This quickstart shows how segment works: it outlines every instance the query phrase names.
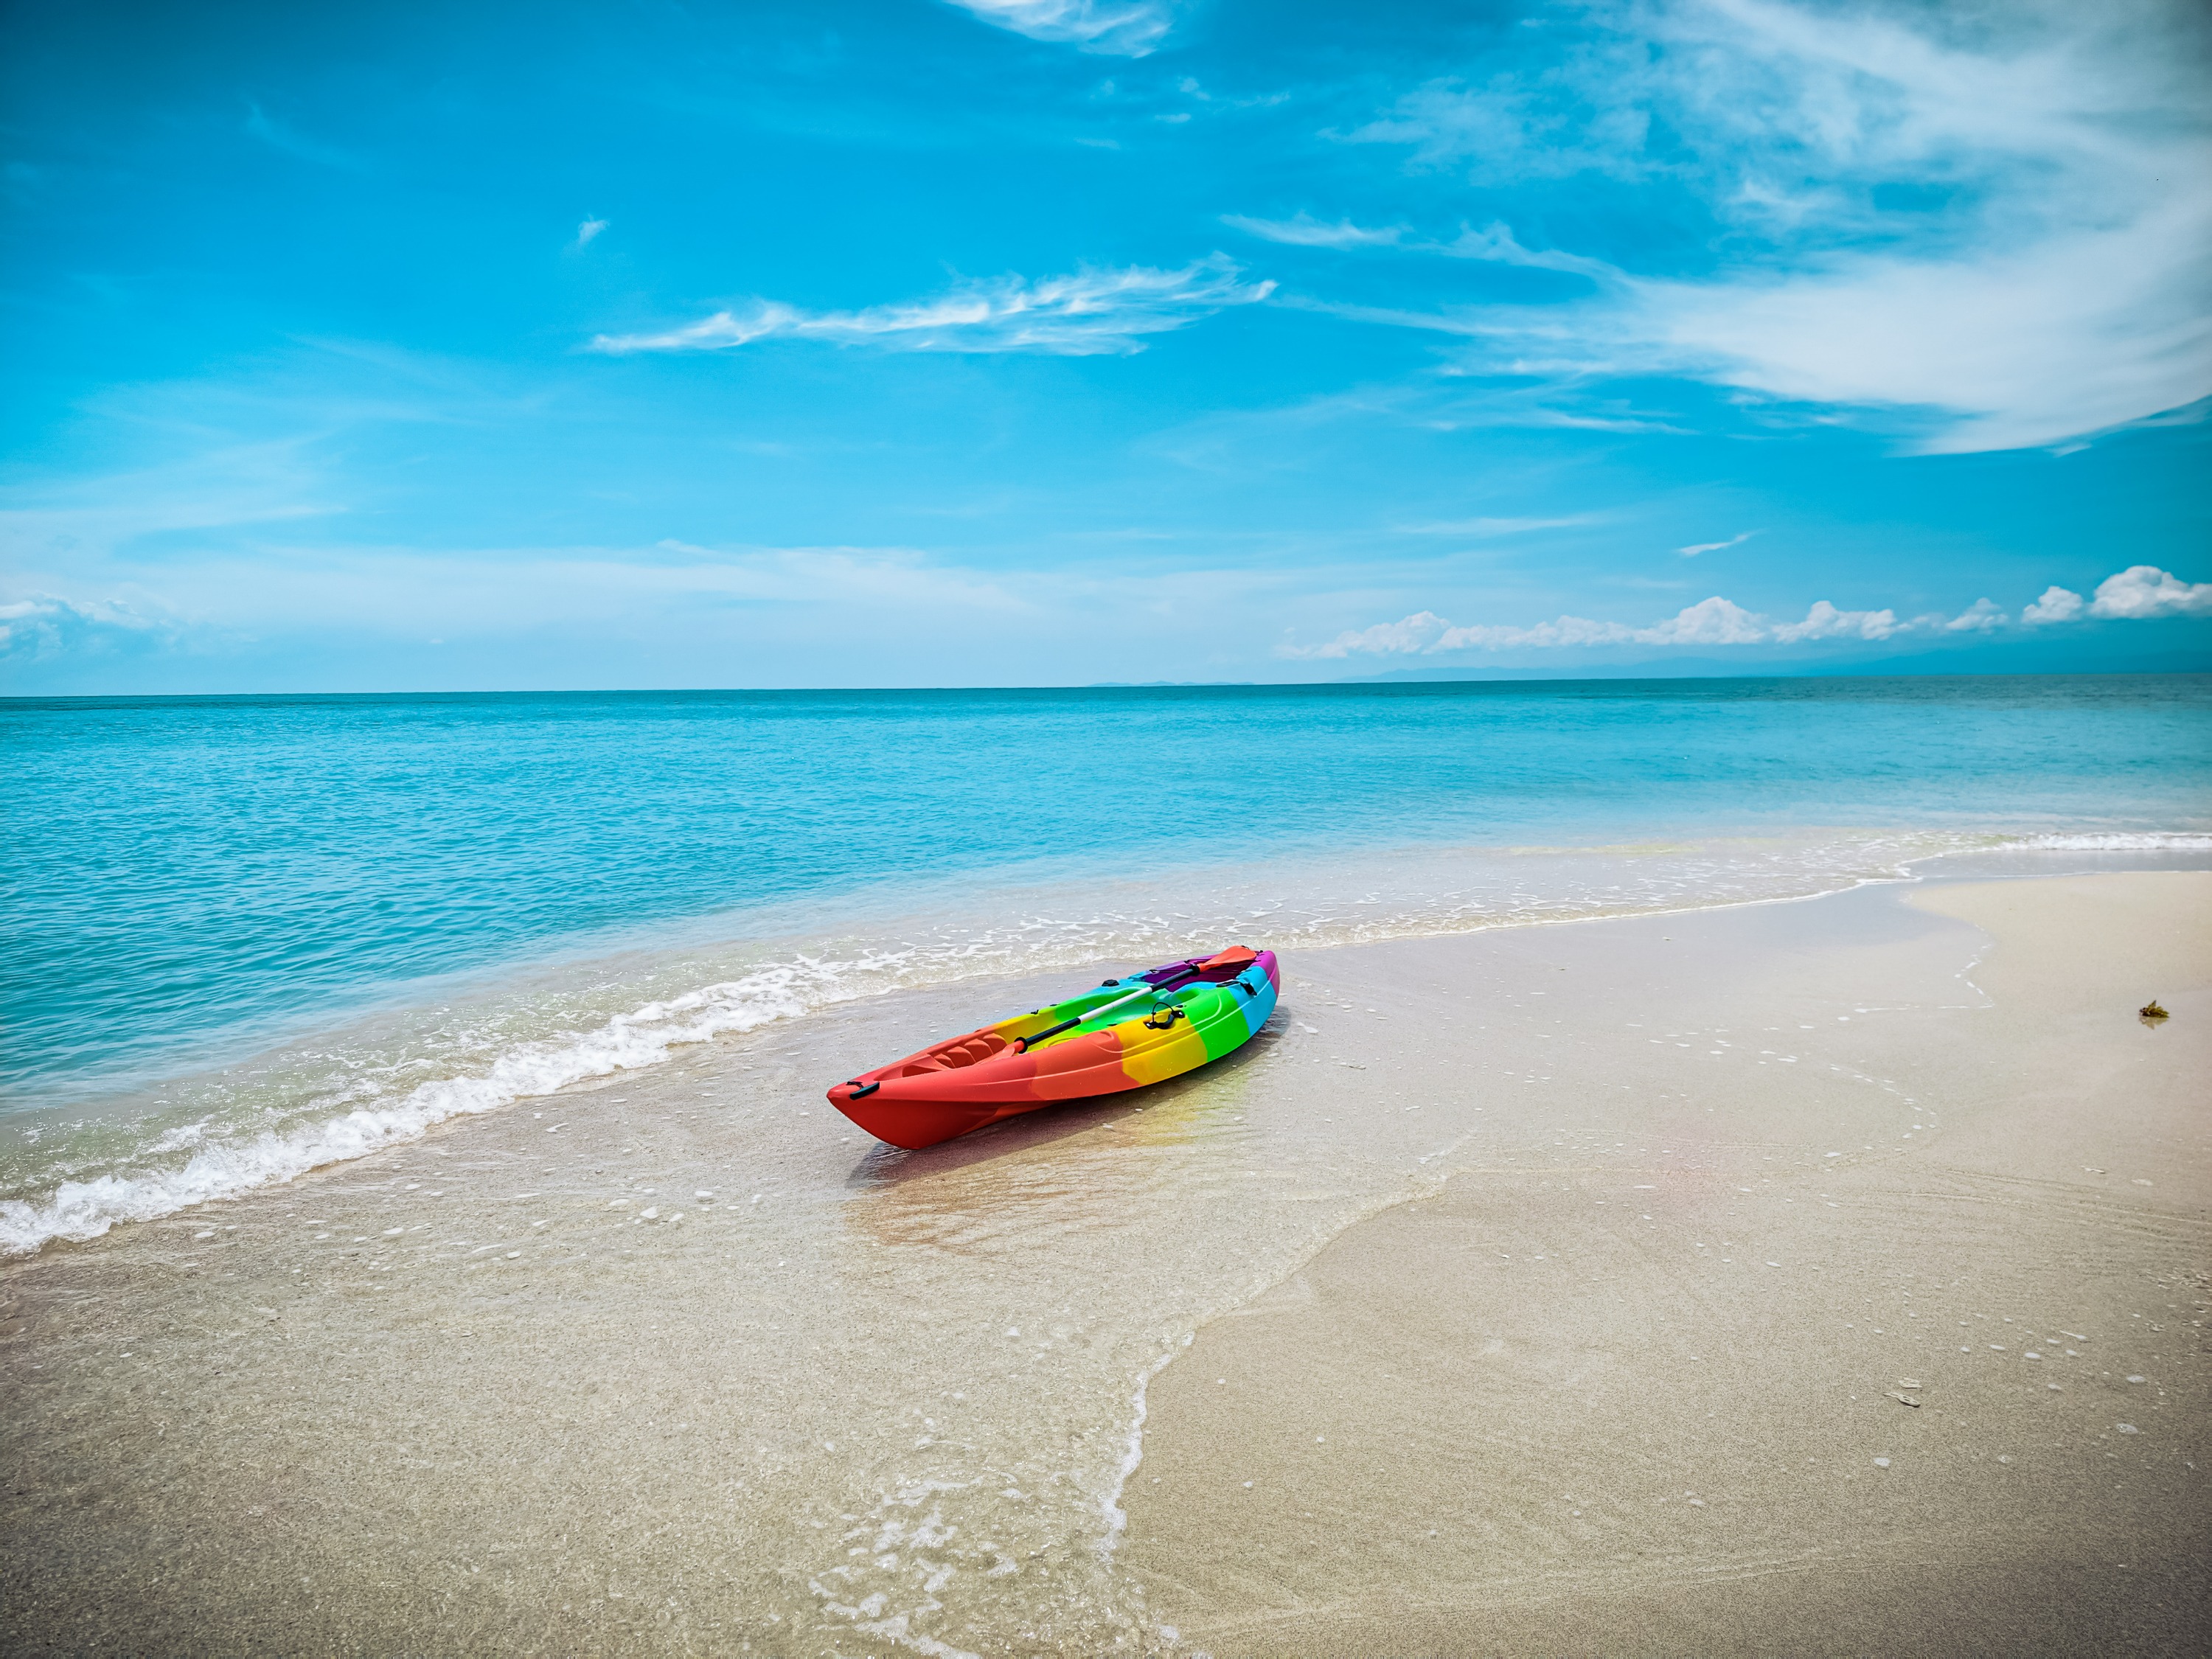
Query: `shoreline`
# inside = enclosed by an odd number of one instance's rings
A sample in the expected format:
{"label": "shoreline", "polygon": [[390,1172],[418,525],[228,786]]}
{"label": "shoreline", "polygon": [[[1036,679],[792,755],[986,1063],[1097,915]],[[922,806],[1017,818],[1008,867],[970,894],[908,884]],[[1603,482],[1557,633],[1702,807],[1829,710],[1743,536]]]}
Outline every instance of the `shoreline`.
{"label": "shoreline", "polygon": [[[803,1652],[855,1643],[980,1652],[1161,1650],[1282,1650],[1283,1629],[1237,1599],[1293,1550],[1278,1533],[1223,1525],[1204,1456],[1275,1456],[1249,1421],[1208,1419],[1221,1346],[1322,1306],[1299,1289],[1482,1181],[1513,1188],[1647,1167],[1701,1192],[1747,1158],[1762,1202],[1803,1178],[1871,1180],[1971,1140],[1979,1073],[1952,1057],[1984,999],[1957,977],[1985,948],[1978,928],[1905,899],[2065,883],[1862,888],[1804,906],[1735,906],[1565,929],[1514,928],[1300,952],[1273,1024],[1238,1055],[1152,1091],[1030,1116],[920,1155],[866,1148],[812,1086],[850,1059],[973,1021],[974,984],[894,993],[479,1117],[362,1160],[0,1267],[8,1312],[9,1595],[26,1631],[190,1651],[249,1646],[593,1651],[699,1645]],[[1792,1026],[1785,1044],[1656,1050],[1647,1023],[1685,1033],[1752,1023]],[[2201,992],[2168,988],[2161,1056],[2200,1055]],[[1238,1594],[1159,1566],[1241,1537]],[[2149,1148],[2159,1200],[2203,1206],[2166,1168],[2202,1169],[2200,1138]],[[1418,1272],[1363,1293],[1384,1324],[1423,1328]],[[2212,876],[2089,877],[2082,885],[2203,892]],[[1058,974],[999,986],[1009,1007],[1060,985]],[[1448,1626],[1375,1627],[1439,1652]],[[1418,1395],[1419,1421],[1450,1417],[1450,1390]],[[2178,1490],[2194,1540],[2203,1489]],[[1799,1145],[1808,1118],[1838,1144]],[[1334,1352],[1320,1326],[1297,1352]],[[1526,1306],[1561,1306],[1563,1279]]]}
{"label": "shoreline", "polygon": [[[0,1261],[27,1255],[56,1242],[85,1243],[115,1225],[141,1224],[418,1142],[441,1125],[696,1058],[684,1052],[767,1025],[915,991],[963,986],[981,997],[1050,972],[1082,975],[1093,966],[1149,955],[1171,957],[1267,914],[1275,918],[1254,939],[1297,955],[1363,944],[1443,939],[1498,930],[1647,919],[1801,903],[1866,890],[1982,878],[2039,879],[2052,874],[2203,867],[2212,836],[2181,831],[2083,833],[1920,852],[1891,866],[1832,872],[1828,885],[1671,902],[1647,892],[1638,902],[1546,915],[1544,907],[1431,917],[1323,918],[1374,902],[1307,894],[1305,926],[1281,930],[1279,915],[1213,895],[1219,914],[1196,927],[1106,926],[1097,937],[1018,944],[1024,929],[1068,927],[1005,908],[994,921],[950,914],[913,917],[878,938],[829,934],[748,944],[718,958],[703,933],[657,956],[631,939],[613,955],[560,955],[476,976],[448,975],[429,1002],[415,994],[371,1006],[333,1024],[303,1027],[270,1047],[157,1079],[89,1103],[58,1103],[0,1116],[0,1172],[15,1190],[0,1199]],[[1376,872],[1446,855],[1457,881],[1502,887],[1501,874],[1522,859],[1614,860],[1626,873],[1650,850],[1627,847],[1370,849]],[[1136,921],[1160,893],[1117,915],[1121,925]],[[1599,888],[1544,902],[1589,905]],[[60,1161],[33,1175],[51,1136]],[[974,961],[978,928],[997,960]],[[915,940],[936,934],[937,957]],[[1893,841],[1898,832],[1875,834],[1869,847]],[[530,1000],[545,1006],[518,1024]]]}

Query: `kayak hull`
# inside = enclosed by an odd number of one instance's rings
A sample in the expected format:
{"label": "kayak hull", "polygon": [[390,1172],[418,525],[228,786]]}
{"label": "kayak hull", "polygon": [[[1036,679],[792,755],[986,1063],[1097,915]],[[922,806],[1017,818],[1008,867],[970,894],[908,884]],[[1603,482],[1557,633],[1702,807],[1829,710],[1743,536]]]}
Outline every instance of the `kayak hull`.
{"label": "kayak hull", "polygon": [[893,1146],[916,1151],[1048,1105],[1119,1093],[1184,1074],[1240,1048],[1261,1029],[1275,1009],[1280,972],[1273,952],[1233,947],[1209,957],[1188,959],[1114,981],[1069,1001],[995,1023],[839,1084],[826,1092],[830,1103],[866,1132]]}

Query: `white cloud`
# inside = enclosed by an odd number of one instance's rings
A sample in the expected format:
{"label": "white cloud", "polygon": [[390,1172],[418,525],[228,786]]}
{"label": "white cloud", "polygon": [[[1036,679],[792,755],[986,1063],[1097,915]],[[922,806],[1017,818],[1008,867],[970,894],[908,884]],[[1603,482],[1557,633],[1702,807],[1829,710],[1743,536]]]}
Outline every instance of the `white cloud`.
{"label": "white cloud", "polygon": [[2092,600],[2085,600],[2082,594],[2054,584],[2021,612],[2020,622],[2031,626],[2055,625],[2089,617],[2112,620],[2142,620],[2179,616],[2212,616],[2212,583],[2188,583],[2156,566],[2136,565],[2109,576],[2098,585]]}
{"label": "white cloud", "polygon": [[1224,224],[1280,244],[1334,249],[1385,247],[1405,252],[1480,260],[1601,277],[1618,277],[1620,271],[1603,262],[1556,250],[1531,250],[1520,243],[1509,226],[1496,220],[1480,230],[1462,224],[1457,235],[1448,241],[1415,236],[1403,224],[1367,228],[1346,218],[1332,224],[1316,220],[1302,210],[1289,220],[1268,220],[1242,215],[1222,215]]}
{"label": "white cloud", "polygon": [[[162,567],[160,595],[112,583],[94,589],[66,572],[38,585],[88,613],[107,594],[140,617],[188,617],[189,625],[112,633],[100,651],[63,646],[39,657],[27,635],[0,659],[0,684],[20,692],[239,690],[276,680],[301,688],[370,689],[409,684],[473,687],[609,685],[1056,684],[1109,678],[1233,678],[1244,672],[1253,610],[1292,581],[1288,573],[1195,567],[1176,558],[1173,593],[1133,575],[1127,559],[995,563],[915,547],[712,545],[669,539],[645,544],[441,546],[267,542]],[[1131,641],[1158,653],[1131,670]],[[40,610],[31,623],[76,624]]]}
{"label": "white cloud", "polygon": [[1605,108],[1573,90],[1571,73],[1553,72],[1527,80],[1501,75],[1475,87],[1453,76],[1436,79],[1400,98],[1390,113],[1344,135],[1350,142],[1408,144],[1419,163],[1432,166],[1464,164],[1478,182],[1503,184],[1539,178],[1562,178],[1589,170],[1629,175],[1641,170],[1638,157],[1650,125],[1650,112],[1619,100]]}
{"label": "white cloud", "polygon": [[1457,237],[1449,242],[1419,245],[1425,251],[1431,251],[1454,258],[1479,259],[1528,268],[1550,270],[1603,279],[1618,278],[1621,274],[1617,268],[1604,262],[1557,250],[1531,250],[1519,242],[1508,224],[1495,220],[1480,231],[1463,225]]}
{"label": "white cloud", "polygon": [[1268,240],[1291,246],[1340,248],[1400,246],[1407,234],[1405,226],[1394,226],[1367,229],[1346,219],[1333,224],[1321,222],[1302,210],[1289,220],[1273,221],[1234,214],[1221,215],[1223,223]]}
{"label": "white cloud", "polygon": [[0,604],[0,659],[44,659],[66,653],[111,653],[119,648],[174,636],[179,625],[176,619],[143,605],[117,599],[74,601],[49,593],[37,593],[19,600]]}
{"label": "white cloud", "polygon": [[[1454,624],[1432,611],[1419,611],[1396,622],[1340,633],[1333,640],[1314,646],[1284,645],[1278,654],[1304,659],[1340,659],[1353,655],[1413,655],[1463,649],[1545,648],[1628,645],[1684,646],[1794,645],[1826,640],[1885,641],[1905,634],[1988,633],[2008,624],[2008,614],[1985,597],[1953,617],[1936,612],[1901,622],[1893,608],[1846,611],[1825,599],[1813,603],[1802,622],[1777,622],[1716,595],[1686,607],[1673,617],[1644,627],[1567,616],[1531,626]],[[2150,567],[2139,567],[2108,580],[2099,590],[2100,604],[2110,589],[2113,607],[2097,615],[2212,614],[2212,584],[2185,585]],[[2027,623],[2059,620],[2080,610],[2080,597],[2055,587],[2021,614]],[[2057,605],[2061,614],[2037,614]]]}
{"label": "white cloud", "polygon": [[1601,522],[1601,515],[1593,514],[1556,518],[1481,517],[1466,520],[1424,522],[1391,526],[1398,533],[1485,538],[1584,526]]}
{"label": "white cloud", "polygon": [[1721,550],[1741,544],[1760,532],[1755,530],[1743,532],[1726,540],[1707,544],[1691,544],[1676,550],[1682,556],[1695,557],[1711,551]]}
{"label": "white cloud", "polygon": [[248,116],[242,127],[246,134],[262,143],[289,155],[317,164],[354,172],[365,171],[360,160],[346,152],[308,140],[286,124],[270,116],[257,103],[248,103]]}
{"label": "white cloud", "polygon": [[[1820,271],[1779,279],[1747,278],[1717,283],[1632,283],[1607,321],[1593,318],[1590,343],[1626,368],[1640,362],[1790,400],[1832,404],[1925,408],[1948,418],[1914,447],[1922,453],[1963,453],[2048,445],[2171,410],[2212,391],[2212,328],[2195,296],[2212,284],[2212,202],[2180,196],[2124,225],[2057,231],[2020,249],[1990,249],[1956,259],[1920,262],[1883,254],[1836,258]],[[2212,167],[2212,149],[2191,165]]]}
{"label": "white cloud", "polygon": [[2031,626],[2057,623],[2075,620],[2081,615],[2086,603],[2081,594],[2054,584],[2049,586],[2039,599],[2023,609],[2020,618],[2022,623]]}
{"label": "white cloud", "polygon": [[1166,0],[947,0],[989,24],[1040,40],[1075,45],[1085,52],[1133,57],[1148,55],[1172,29],[1176,8]]}
{"label": "white cloud", "polygon": [[[105,553],[140,538],[182,532],[227,531],[333,515],[345,510],[313,465],[309,440],[291,439],[264,443],[240,443],[204,450],[161,465],[44,483],[13,484],[0,489],[0,564],[21,574],[41,566],[65,562],[88,551]],[[126,404],[125,414],[150,421],[164,413],[157,401]]]}
{"label": "white cloud", "polygon": [[1310,659],[1340,659],[1354,653],[1380,655],[1419,653],[1440,648],[1437,642],[1451,626],[1444,618],[1425,611],[1407,616],[1396,623],[1376,624],[1361,630],[1346,630],[1330,641],[1313,647],[1285,645],[1279,648],[1279,655]]}
{"label": "white cloud", "polygon": [[2154,566],[2136,565],[2107,578],[2099,585],[2088,610],[2091,616],[2103,618],[2143,619],[2171,616],[2212,616],[2212,583],[2188,583]]}
{"label": "white cloud", "polygon": [[610,222],[605,219],[587,217],[578,225],[574,245],[578,249],[587,246],[609,228]]}
{"label": "white cloud", "polygon": [[[1461,321],[1485,341],[1470,368],[1553,376],[1676,374],[1785,400],[1880,410],[1919,427],[1918,450],[1942,453],[2049,445],[2176,410],[2212,392],[2212,106],[2195,70],[2202,26],[2172,0],[2125,0],[2094,9],[2028,5],[1998,12],[1896,14],[1863,4],[1816,8],[1762,0],[1659,0],[1595,8],[1559,58],[1540,71],[1429,82],[1348,138],[1408,146],[1416,166],[1466,167],[1477,183],[1585,173],[1689,187],[1736,227],[1732,266],[1700,279],[1617,275],[1583,261],[1604,291],[1571,307],[1492,309]],[[1920,191],[1929,206],[1903,213],[1882,191]]]}
{"label": "white cloud", "polygon": [[1987,598],[1981,598],[1956,617],[1941,623],[1942,630],[1948,632],[1987,632],[2005,624],[2009,619],[2005,612]]}
{"label": "white cloud", "polygon": [[1756,643],[1771,637],[1765,621],[1717,595],[1685,608],[1675,616],[1645,628],[1567,616],[1531,626],[1483,625],[1455,626],[1431,611],[1415,613],[1399,621],[1345,632],[1331,641],[1313,647],[1282,646],[1279,654],[1305,659],[1339,659],[1355,654],[1420,654],[1469,648],[1553,647],[1636,644],[1656,645],[1725,645]]}
{"label": "white cloud", "polygon": [[1775,625],[1771,632],[1774,640],[1784,644],[1830,638],[1887,639],[1901,630],[1894,610],[1842,611],[1826,599],[1813,604],[1803,622]]}
{"label": "white cloud", "polygon": [[693,325],[659,333],[597,337],[591,349],[605,353],[728,349],[769,338],[799,338],[910,351],[1030,352],[1073,356],[1131,353],[1143,349],[1142,336],[1176,330],[1227,307],[1261,301],[1274,289],[1273,282],[1243,283],[1241,267],[1218,253],[1175,270],[1140,267],[1078,272],[1031,283],[1017,276],[969,284],[933,300],[845,312],[809,313],[776,301],[759,301],[743,312],[726,310]]}

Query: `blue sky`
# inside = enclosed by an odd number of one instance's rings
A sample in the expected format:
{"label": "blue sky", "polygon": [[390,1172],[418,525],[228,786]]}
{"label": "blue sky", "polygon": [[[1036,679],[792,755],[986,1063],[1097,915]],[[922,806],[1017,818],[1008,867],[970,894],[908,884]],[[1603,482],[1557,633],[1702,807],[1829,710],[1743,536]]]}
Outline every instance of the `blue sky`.
{"label": "blue sky", "polygon": [[1304,680],[1399,672],[1826,672],[1875,661],[1960,670],[2211,663],[2212,118],[2205,22],[2185,3],[1915,8],[1690,0],[1588,6],[891,0],[877,3],[122,5],[19,5],[6,22],[5,467],[0,469],[0,689],[16,693]]}

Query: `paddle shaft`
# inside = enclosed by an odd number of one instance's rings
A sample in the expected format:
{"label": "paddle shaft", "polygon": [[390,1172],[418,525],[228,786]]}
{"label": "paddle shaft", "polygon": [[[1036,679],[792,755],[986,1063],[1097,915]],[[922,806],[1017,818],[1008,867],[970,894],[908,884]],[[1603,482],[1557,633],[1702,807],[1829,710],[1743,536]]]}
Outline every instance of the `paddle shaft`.
{"label": "paddle shaft", "polygon": [[[1158,983],[1146,983],[1139,989],[1030,1036],[1017,1039],[1024,1053],[1036,1042],[1072,1029],[1125,1004],[1171,988],[1170,981]],[[1175,978],[1194,977],[1201,971],[1198,967],[1190,967],[1180,971]]]}

